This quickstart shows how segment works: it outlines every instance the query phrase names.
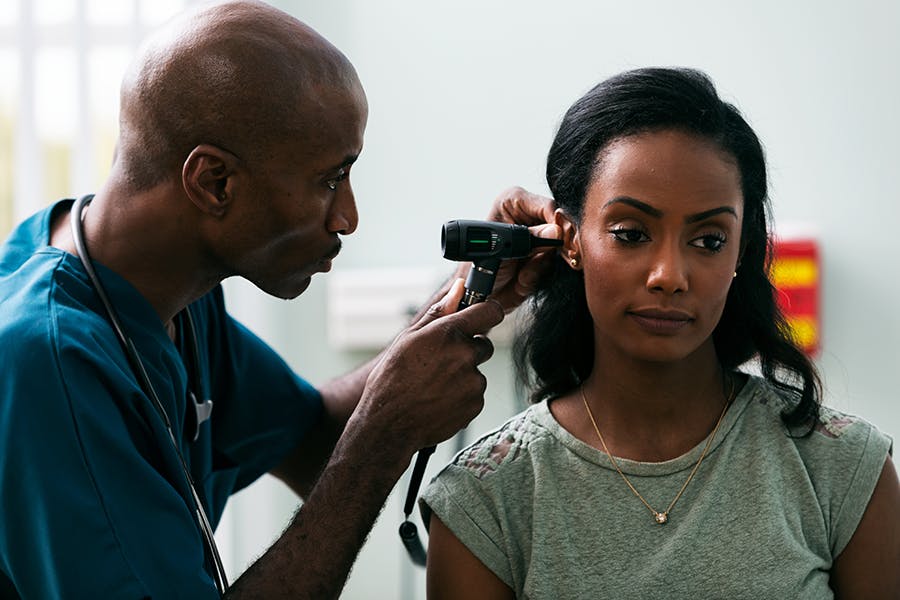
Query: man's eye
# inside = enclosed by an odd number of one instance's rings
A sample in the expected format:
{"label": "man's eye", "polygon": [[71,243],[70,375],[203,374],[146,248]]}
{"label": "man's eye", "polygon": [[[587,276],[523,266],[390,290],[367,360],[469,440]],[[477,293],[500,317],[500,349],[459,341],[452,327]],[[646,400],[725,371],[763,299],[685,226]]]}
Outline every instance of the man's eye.
{"label": "man's eye", "polygon": [[346,179],[348,175],[348,171],[342,168],[335,177],[330,179],[326,181],[326,185],[330,190],[334,191],[337,187],[340,182]]}

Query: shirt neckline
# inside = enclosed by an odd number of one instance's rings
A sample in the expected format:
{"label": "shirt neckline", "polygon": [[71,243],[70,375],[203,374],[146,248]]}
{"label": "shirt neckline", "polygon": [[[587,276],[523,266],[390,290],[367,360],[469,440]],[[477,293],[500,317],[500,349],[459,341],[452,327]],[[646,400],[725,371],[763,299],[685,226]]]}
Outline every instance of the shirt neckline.
{"label": "shirt neckline", "polygon": [[[569,450],[586,461],[614,472],[615,468],[606,453],[593,447],[579,439],[559,424],[549,409],[548,401],[544,400],[531,408],[536,421]],[[669,460],[658,462],[645,462],[615,457],[620,469],[626,474],[640,476],[666,476],[692,468],[699,458],[707,441],[705,437],[694,447],[682,455]],[[708,455],[712,455],[720,447],[734,427],[742,412],[746,409],[759,387],[761,381],[755,376],[749,376],[745,385],[732,402],[724,417],[715,439],[709,449]]]}

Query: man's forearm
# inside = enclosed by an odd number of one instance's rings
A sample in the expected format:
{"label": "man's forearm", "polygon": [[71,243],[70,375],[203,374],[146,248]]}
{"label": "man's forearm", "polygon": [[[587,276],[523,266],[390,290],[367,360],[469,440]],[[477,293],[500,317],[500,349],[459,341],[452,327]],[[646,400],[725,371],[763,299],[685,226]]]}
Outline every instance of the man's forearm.
{"label": "man's forearm", "polygon": [[405,451],[399,452],[394,448],[377,447],[377,443],[365,440],[357,419],[351,419],[315,487],[281,538],[240,577],[227,595],[228,598],[256,597],[325,599],[338,597],[356,557],[394,485],[408,465],[410,455]]}
{"label": "man's forearm", "polygon": [[364,389],[367,377],[378,360],[378,356],[348,374],[328,382],[319,389],[323,399],[323,413],[321,418],[309,431],[301,442],[271,473],[285,483],[302,498],[308,498],[344,429],[346,423],[358,403]]}
{"label": "man's forearm", "polygon": [[[366,380],[374,367],[381,358],[383,352],[376,357],[349,373],[329,381],[319,388],[323,398],[324,411],[321,419],[309,432],[298,446],[270,473],[285,483],[303,499],[308,497],[344,428],[344,426],[358,403],[365,387]],[[446,294],[455,276],[446,281],[425,305],[415,315],[413,322],[418,321],[431,306]]]}

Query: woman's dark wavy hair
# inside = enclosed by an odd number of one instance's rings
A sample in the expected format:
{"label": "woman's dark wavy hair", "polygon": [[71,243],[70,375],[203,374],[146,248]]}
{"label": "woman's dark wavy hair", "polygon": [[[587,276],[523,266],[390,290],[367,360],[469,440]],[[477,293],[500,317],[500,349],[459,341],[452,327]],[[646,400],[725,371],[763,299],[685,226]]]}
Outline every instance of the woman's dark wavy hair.
{"label": "woman's dark wavy hair", "polygon": [[[645,68],[624,72],[600,83],[572,105],[563,118],[547,158],[547,181],[557,204],[577,225],[581,222],[585,195],[602,152],[612,141],[646,132],[675,129],[708,138],[735,159],[741,178],[744,206],[740,265],[728,295],[723,315],[712,335],[718,358],[724,370],[732,370],[756,356],[764,378],[796,402],[782,415],[786,425],[811,427],[818,413],[821,387],[816,368],[792,340],[768,275],[772,249],[769,231],[769,207],[764,151],[755,133],[734,106],[720,99],[711,80],[703,72],[682,68]],[[532,402],[563,394],[577,387],[591,372],[594,356],[593,326],[586,302],[582,272],[571,270],[560,256],[550,276],[543,281],[532,300],[529,324],[516,340],[515,355],[519,376],[530,389]]]}

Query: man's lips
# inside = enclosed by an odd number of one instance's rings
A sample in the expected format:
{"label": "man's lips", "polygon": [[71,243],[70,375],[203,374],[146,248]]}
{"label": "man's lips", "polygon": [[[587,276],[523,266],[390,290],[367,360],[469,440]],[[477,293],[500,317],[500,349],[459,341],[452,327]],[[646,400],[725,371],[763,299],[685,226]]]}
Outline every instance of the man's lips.
{"label": "man's lips", "polygon": [[329,253],[323,256],[323,260],[327,260],[328,261],[332,260],[337,257],[341,250],[342,245],[339,239]]}
{"label": "man's lips", "polygon": [[332,264],[333,259],[337,257],[341,250],[341,244],[339,240],[336,245],[325,255],[322,258],[319,262],[319,270],[323,272],[327,272],[331,270]]}

